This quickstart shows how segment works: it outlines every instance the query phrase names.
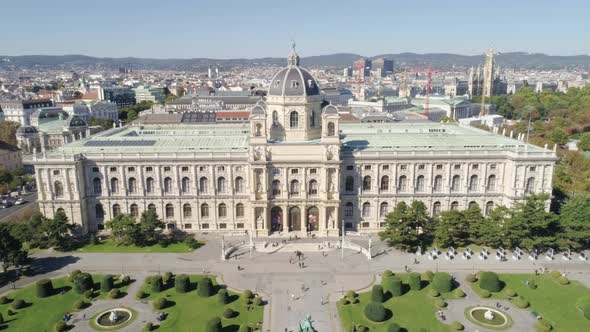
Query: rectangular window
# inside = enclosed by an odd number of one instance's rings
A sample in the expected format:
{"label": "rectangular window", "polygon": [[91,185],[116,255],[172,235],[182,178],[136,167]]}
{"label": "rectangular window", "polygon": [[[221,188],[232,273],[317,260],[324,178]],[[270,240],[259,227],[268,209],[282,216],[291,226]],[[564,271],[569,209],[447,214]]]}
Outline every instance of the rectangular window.
{"label": "rectangular window", "polygon": [[317,173],[317,169],[313,168],[309,170],[310,174],[316,174]]}
{"label": "rectangular window", "polygon": [[368,222],[363,222],[362,225],[363,228],[368,228],[370,227],[370,223]]}
{"label": "rectangular window", "polygon": [[245,228],[244,227],[244,223],[237,223],[236,226],[236,228],[241,229]]}
{"label": "rectangular window", "polygon": [[424,164],[420,164],[419,166],[418,164],[418,169],[420,170],[424,170],[425,169],[425,165]]}
{"label": "rectangular window", "polygon": [[219,225],[219,229],[225,229],[227,228],[227,224],[225,223],[220,223]]}
{"label": "rectangular window", "polygon": [[146,167],[146,172],[152,172],[153,171],[153,167]]}
{"label": "rectangular window", "polygon": [[135,168],[133,167],[128,167],[128,172],[134,172],[135,170]]}
{"label": "rectangular window", "polygon": [[208,223],[204,223],[201,225],[202,229],[209,229],[209,224]]}
{"label": "rectangular window", "polygon": [[184,165],[181,169],[182,172],[188,172],[189,171],[189,167],[185,166]]}
{"label": "rectangular window", "polygon": [[345,228],[348,229],[354,228],[353,227],[353,226],[352,222],[346,222],[345,224]]}
{"label": "rectangular window", "polygon": [[298,174],[298,169],[291,169],[291,174]]}
{"label": "rectangular window", "polygon": [[99,172],[99,168],[97,167],[93,167],[92,170],[92,172],[98,173]]}
{"label": "rectangular window", "polygon": [[455,170],[457,170],[461,169],[461,165],[459,164],[455,164],[454,167]]}
{"label": "rectangular window", "polygon": [[204,166],[200,166],[199,168],[199,172],[200,171],[202,172],[206,170],[206,167]]}
{"label": "rectangular window", "polygon": [[281,172],[279,168],[273,168],[272,173],[273,171],[273,175],[280,175]]}
{"label": "rectangular window", "polygon": [[490,169],[496,169],[496,164],[491,164],[490,167]]}
{"label": "rectangular window", "polygon": [[443,165],[441,164],[437,164],[436,167],[437,170],[442,170],[443,169]]}
{"label": "rectangular window", "polygon": [[165,167],[164,168],[164,172],[169,172],[171,169],[171,167],[167,166]]}
{"label": "rectangular window", "polygon": [[354,166],[352,165],[347,165],[346,168],[346,170],[354,170]]}
{"label": "rectangular window", "polygon": [[473,164],[472,167],[473,170],[477,170],[479,167],[479,165],[477,164]]}
{"label": "rectangular window", "polygon": [[184,225],[184,229],[192,229],[192,224],[188,223],[185,223]]}
{"label": "rectangular window", "polygon": [[402,170],[406,170],[407,169],[407,165],[403,164],[405,165],[400,165],[400,169]]}
{"label": "rectangular window", "polygon": [[371,170],[371,165],[365,165],[364,168],[364,170]]}
{"label": "rectangular window", "polygon": [[382,167],[383,171],[385,171],[389,170],[389,165],[383,165],[383,169]]}
{"label": "rectangular window", "polygon": [[236,166],[235,169],[236,172],[241,172],[242,171],[242,167],[240,166]]}
{"label": "rectangular window", "polygon": [[115,167],[110,167],[110,172],[116,172],[117,170],[117,168]]}
{"label": "rectangular window", "polygon": [[218,166],[217,169],[218,172],[223,172],[224,170],[224,166]]}
{"label": "rectangular window", "polygon": [[59,175],[60,173],[60,171],[58,170],[54,170],[53,173],[53,175]]}
{"label": "rectangular window", "polygon": [[530,166],[529,171],[534,172],[536,171],[536,167],[534,166]]}

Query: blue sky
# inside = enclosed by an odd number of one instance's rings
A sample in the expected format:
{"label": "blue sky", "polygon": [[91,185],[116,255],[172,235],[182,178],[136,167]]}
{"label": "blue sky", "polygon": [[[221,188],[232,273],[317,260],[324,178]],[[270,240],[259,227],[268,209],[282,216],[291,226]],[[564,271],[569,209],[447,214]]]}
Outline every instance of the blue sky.
{"label": "blue sky", "polygon": [[375,1],[321,0],[263,0],[243,1],[227,0],[194,1],[163,0],[94,0],[90,1],[70,0],[0,0],[0,55],[42,54],[84,54],[93,56],[175,58],[204,57],[221,58],[286,56],[291,39],[296,40],[298,52],[303,56],[347,52],[370,56],[386,53],[415,52],[419,53],[442,52],[466,54],[480,54],[490,46],[500,52],[519,51],[564,55],[590,54],[590,1],[576,0],[551,1],[543,0],[485,0],[454,1],[382,0]]}

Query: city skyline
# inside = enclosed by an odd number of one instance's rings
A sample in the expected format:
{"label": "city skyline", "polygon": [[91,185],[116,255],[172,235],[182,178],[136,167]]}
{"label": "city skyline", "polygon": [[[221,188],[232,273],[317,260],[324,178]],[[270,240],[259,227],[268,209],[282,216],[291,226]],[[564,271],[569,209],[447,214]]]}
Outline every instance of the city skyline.
{"label": "city skyline", "polygon": [[17,31],[11,34],[5,34],[1,54],[7,56],[36,54],[45,55],[81,54],[99,57],[182,58],[213,58],[217,59],[282,57],[291,40],[295,40],[302,57],[340,53],[352,53],[367,56],[395,53],[450,53],[468,55],[482,54],[486,49],[492,47],[499,52],[525,52],[555,55],[584,55],[590,53],[590,47],[579,42],[582,32],[590,30],[590,23],[585,20],[583,8],[589,6],[581,1],[573,1],[562,7],[529,1],[515,3],[504,1],[506,5],[473,3],[462,1],[449,6],[430,1],[425,4],[374,2],[359,11],[358,4],[346,1],[337,5],[304,1],[280,5],[264,0],[255,7],[241,2],[233,2],[229,4],[203,3],[182,4],[178,2],[130,1],[123,3],[107,0],[100,3],[87,3],[82,7],[69,0],[65,0],[55,7],[35,0],[33,4],[13,3],[4,5],[7,11],[27,15],[8,15],[0,24],[3,31]]}

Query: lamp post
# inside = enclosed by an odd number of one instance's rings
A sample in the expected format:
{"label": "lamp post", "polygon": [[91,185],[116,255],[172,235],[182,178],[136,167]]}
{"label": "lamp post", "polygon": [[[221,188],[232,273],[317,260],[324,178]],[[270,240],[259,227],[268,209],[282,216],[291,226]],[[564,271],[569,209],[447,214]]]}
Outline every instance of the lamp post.
{"label": "lamp post", "polygon": [[344,257],[344,235],[345,233],[344,222],[342,219],[341,224],[341,258],[343,261]]}

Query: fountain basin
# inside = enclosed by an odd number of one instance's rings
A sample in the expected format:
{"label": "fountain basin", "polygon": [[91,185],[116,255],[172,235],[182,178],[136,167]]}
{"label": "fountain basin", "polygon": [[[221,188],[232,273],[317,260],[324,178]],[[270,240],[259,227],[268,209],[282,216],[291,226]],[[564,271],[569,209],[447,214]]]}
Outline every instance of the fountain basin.
{"label": "fountain basin", "polygon": [[110,331],[119,329],[124,327],[130,324],[135,318],[136,314],[133,310],[127,308],[119,307],[102,311],[93,317],[90,321],[90,325],[93,329],[101,331]]}
{"label": "fountain basin", "polygon": [[499,310],[494,308],[481,306],[475,307],[470,307],[465,310],[465,314],[468,319],[472,322],[476,324],[487,328],[499,330],[503,330],[507,329],[512,326],[512,321],[510,317],[505,313]]}

